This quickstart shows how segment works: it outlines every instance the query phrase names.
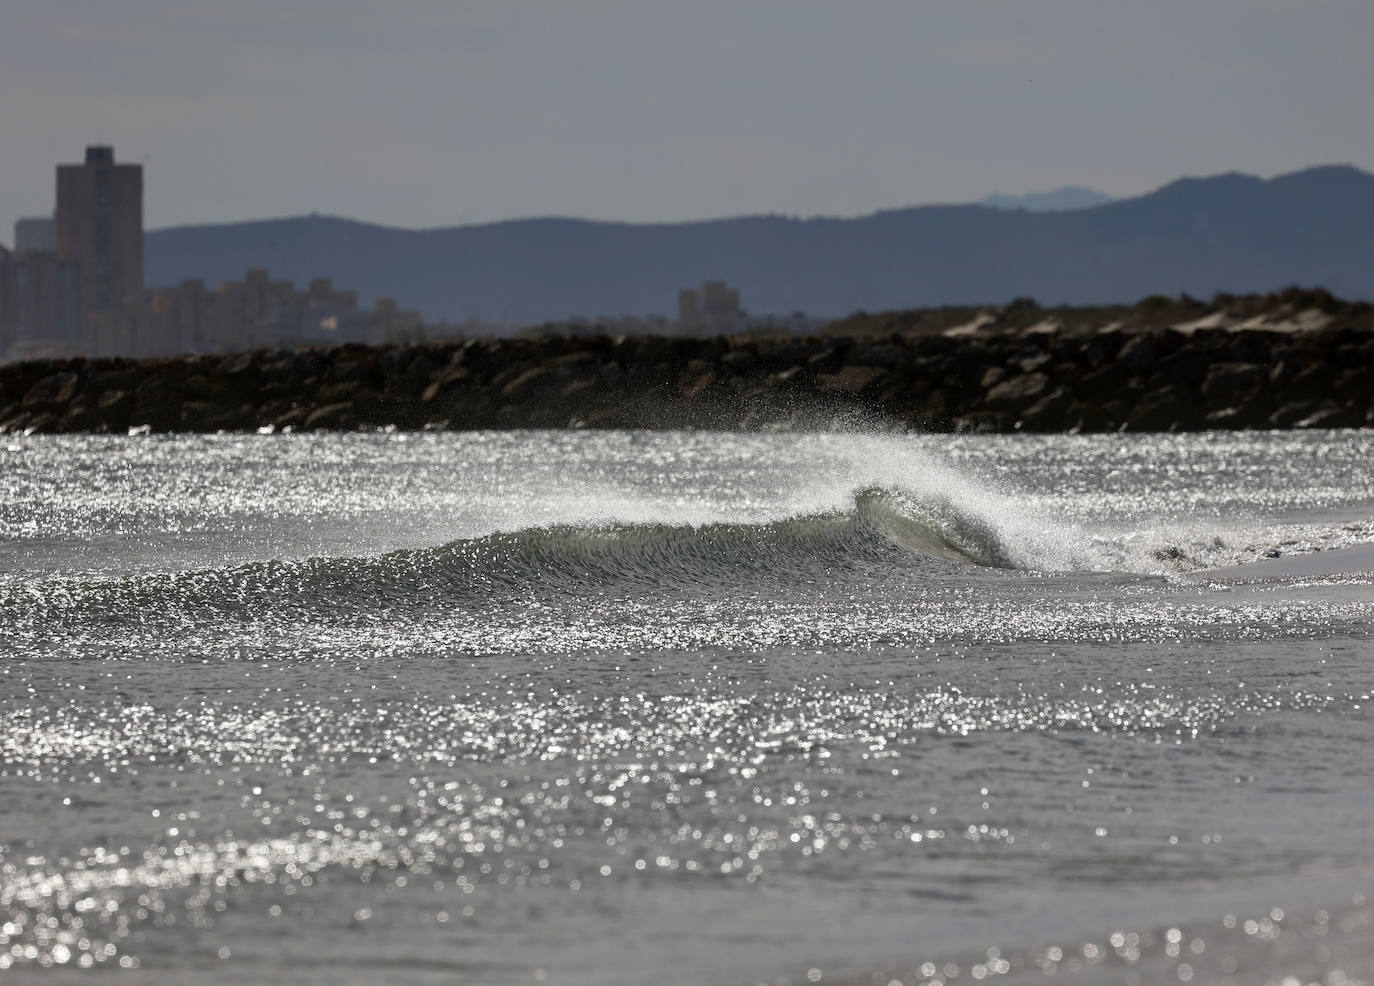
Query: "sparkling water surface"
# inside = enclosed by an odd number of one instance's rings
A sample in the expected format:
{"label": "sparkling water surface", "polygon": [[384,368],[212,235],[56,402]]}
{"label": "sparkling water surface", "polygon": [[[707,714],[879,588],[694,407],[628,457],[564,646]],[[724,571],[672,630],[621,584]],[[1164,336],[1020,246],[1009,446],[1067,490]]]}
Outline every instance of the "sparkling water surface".
{"label": "sparkling water surface", "polygon": [[122,968],[120,981],[208,983],[591,983],[1254,982],[1374,982],[1368,891],[1374,884],[1374,769],[1368,765],[1374,616],[1374,435],[1358,432],[1036,437],[668,433],[497,433],[0,438],[0,971],[19,982],[87,981],[92,967]]}

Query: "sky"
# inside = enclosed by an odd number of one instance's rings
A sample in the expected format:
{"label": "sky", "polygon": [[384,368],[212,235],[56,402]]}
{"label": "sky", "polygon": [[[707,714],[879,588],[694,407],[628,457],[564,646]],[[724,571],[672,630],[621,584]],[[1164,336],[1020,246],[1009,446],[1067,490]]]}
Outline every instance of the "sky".
{"label": "sky", "polygon": [[13,220],[54,209],[54,164],[80,161],[87,143],[112,143],[119,160],[145,163],[145,224],[148,228],[319,213],[411,228],[551,215],[633,221],[675,221],[751,213],[850,216],[881,209],[1083,185],[1117,196],[1142,194],[1177,177],[1238,170],[1267,177],[1322,163],[1349,163],[1374,171],[1374,4],[1366,0],[697,0],[231,0],[0,0],[0,243],[10,244]]}

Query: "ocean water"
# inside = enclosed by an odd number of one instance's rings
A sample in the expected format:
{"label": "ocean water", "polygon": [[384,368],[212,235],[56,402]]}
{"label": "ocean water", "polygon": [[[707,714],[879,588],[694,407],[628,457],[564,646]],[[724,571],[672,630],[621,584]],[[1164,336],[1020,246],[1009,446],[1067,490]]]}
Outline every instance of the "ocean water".
{"label": "ocean water", "polygon": [[530,432],[162,437],[0,437],[0,980],[81,983],[110,968],[121,983],[776,984],[1374,982],[1374,723],[1374,433],[1341,432],[1080,436]]}

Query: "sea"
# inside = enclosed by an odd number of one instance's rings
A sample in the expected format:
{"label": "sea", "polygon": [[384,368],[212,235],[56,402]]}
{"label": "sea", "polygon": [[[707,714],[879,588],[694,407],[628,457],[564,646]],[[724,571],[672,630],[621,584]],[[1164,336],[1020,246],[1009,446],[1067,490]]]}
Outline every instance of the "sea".
{"label": "sea", "polygon": [[0,436],[0,980],[6,983],[253,984],[864,984],[1354,984],[1374,978],[1374,630],[1374,431],[965,436],[904,434],[840,426],[812,433],[526,431],[172,436]]}

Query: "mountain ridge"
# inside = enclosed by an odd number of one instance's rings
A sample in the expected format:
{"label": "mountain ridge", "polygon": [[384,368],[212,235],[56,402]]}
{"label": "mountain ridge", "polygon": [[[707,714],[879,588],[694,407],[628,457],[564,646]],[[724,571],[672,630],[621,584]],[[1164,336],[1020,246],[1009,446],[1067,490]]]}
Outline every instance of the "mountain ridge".
{"label": "mountain ridge", "polygon": [[387,295],[435,320],[481,319],[525,324],[601,314],[671,314],[680,288],[719,278],[741,289],[745,307],[754,313],[803,311],[820,316],[948,304],[992,304],[1027,295],[1048,303],[1105,304],[1131,301],[1153,293],[1265,292],[1296,283],[1318,285],[1350,298],[1374,298],[1374,176],[1351,165],[1323,165],[1266,179],[1239,173],[1177,179],[1145,195],[1066,211],[1007,210],[980,204],[905,206],[854,218],[748,215],[684,222],[629,223],[551,216],[422,229],[380,226],[342,217],[318,215],[161,229],[146,234],[148,283],[161,286],[198,276],[211,284],[240,278],[252,266],[301,283],[320,275],[359,292],[365,304]]}
{"label": "mountain ridge", "polygon": [[1027,193],[1019,195],[995,194],[984,197],[977,204],[1008,210],[1045,211],[1066,211],[1092,207],[1114,201],[1113,197],[1084,186],[1066,185],[1052,191]]}

